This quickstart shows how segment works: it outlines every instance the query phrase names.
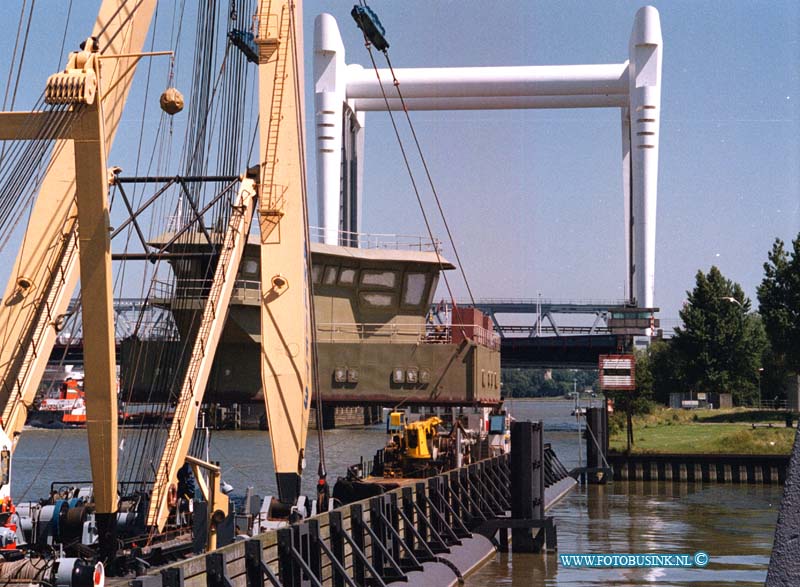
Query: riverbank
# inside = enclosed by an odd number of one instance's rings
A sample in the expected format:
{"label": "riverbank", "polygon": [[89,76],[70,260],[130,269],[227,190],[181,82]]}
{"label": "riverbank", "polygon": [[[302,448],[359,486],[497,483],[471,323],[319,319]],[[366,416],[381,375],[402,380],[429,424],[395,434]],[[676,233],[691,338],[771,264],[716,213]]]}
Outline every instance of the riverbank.
{"label": "riverbank", "polygon": [[[730,454],[747,455],[787,455],[791,452],[796,430],[785,425],[787,412],[738,408],[726,410],[678,410],[666,408],[659,408],[651,414],[633,417],[634,442],[629,454],[679,454],[726,455]],[[621,425],[618,418],[610,430],[609,447],[612,452],[621,453],[627,452],[626,430],[623,416]]]}

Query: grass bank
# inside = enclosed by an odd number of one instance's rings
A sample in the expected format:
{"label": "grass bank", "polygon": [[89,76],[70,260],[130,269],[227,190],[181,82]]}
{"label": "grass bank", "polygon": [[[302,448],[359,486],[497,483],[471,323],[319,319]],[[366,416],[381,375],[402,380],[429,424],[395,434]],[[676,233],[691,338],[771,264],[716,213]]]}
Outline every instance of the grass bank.
{"label": "grass bank", "polygon": [[[796,430],[785,426],[785,412],[741,409],[719,410],[679,410],[660,408],[650,414],[634,417],[634,440],[633,453],[749,454],[790,454]],[[626,448],[626,432],[623,415],[619,414],[611,431],[610,448],[616,452],[624,452]]]}

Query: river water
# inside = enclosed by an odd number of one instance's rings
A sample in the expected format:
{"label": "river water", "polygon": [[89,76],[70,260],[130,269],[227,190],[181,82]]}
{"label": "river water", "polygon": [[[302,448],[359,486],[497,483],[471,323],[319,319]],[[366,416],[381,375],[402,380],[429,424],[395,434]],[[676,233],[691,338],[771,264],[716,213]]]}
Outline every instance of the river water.
{"label": "river water", "polygon": [[[578,569],[561,566],[556,555],[497,555],[465,582],[468,586],[511,585],[687,585],[696,587],[721,584],[760,585],[765,580],[782,488],[777,486],[658,483],[620,483],[576,489],[549,512],[557,522],[559,553],[648,553],[691,554],[705,550],[711,559],[707,567],[688,569]],[[37,499],[47,495],[52,481],[76,481],[89,479],[88,449],[85,431],[25,429],[15,452],[12,473],[14,501]],[[249,485],[261,496],[276,492],[269,441],[264,431],[225,431],[212,434],[211,458],[222,462],[223,478],[242,494]],[[545,421],[545,436],[568,469],[579,465],[577,426],[568,401],[514,401],[506,404],[516,418]],[[330,430],[324,434],[326,458],[331,482],[361,456],[369,457],[386,442],[380,425],[371,428]],[[309,432],[304,492],[313,493],[319,452],[314,430]],[[136,431],[120,430],[125,439],[120,453],[136,449]]]}

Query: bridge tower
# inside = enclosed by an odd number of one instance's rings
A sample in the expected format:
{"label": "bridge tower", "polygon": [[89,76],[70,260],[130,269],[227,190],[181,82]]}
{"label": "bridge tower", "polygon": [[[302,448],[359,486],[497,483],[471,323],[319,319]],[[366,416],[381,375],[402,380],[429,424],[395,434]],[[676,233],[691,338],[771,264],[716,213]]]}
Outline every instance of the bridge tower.
{"label": "bridge tower", "polygon": [[[467,110],[557,108],[619,108],[621,113],[624,231],[627,262],[628,301],[642,308],[654,308],[655,276],[655,243],[662,53],[662,38],[658,10],[647,5],[636,12],[628,50],[628,60],[619,64],[434,68],[396,68],[394,72],[402,87],[408,110]],[[365,112],[386,111],[386,106],[376,74],[356,64],[346,65],[344,46],[335,20],[330,14],[322,14],[315,20],[314,53],[317,187],[320,221],[326,244],[348,245],[360,228],[364,155]],[[389,70],[378,70],[391,110],[402,110]]]}

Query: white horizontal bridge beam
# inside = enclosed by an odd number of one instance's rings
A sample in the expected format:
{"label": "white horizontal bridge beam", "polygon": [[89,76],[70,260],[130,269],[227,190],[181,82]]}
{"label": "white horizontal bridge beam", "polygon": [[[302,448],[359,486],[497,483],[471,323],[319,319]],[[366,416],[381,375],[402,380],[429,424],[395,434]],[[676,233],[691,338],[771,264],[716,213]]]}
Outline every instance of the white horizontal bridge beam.
{"label": "white horizontal bridge beam", "polygon": [[[592,108],[625,107],[629,104],[627,95],[611,94],[598,95],[536,96],[467,97],[453,98],[442,97],[426,98],[406,98],[404,85],[400,85],[407,110],[426,111],[457,110],[493,110],[567,108]],[[382,98],[358,98],[351,102],[355,111],[387,111],[387,101]],[[395,111],[404,109],[400,100],[397,95],[393,88],[387,92],[388,108]]]}
{"label": "white horizontal bridge beam", "polygon": [[[460,98],[542,96],[613,95],[627,96],[629,92],[628,63],[616,64],[543,66],[464,67],[444,68],[399,68],[394,70],[405,98],[430,98],[439,97]],[[382,93],[374,70],[351,66],[347,68],[346,99],[383,98]],[[384,90],[389,97],[395,94],[391,72],[385,69],[378,71]]]}

